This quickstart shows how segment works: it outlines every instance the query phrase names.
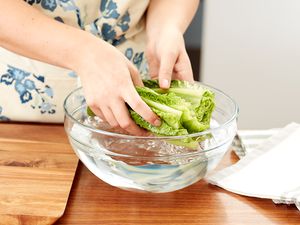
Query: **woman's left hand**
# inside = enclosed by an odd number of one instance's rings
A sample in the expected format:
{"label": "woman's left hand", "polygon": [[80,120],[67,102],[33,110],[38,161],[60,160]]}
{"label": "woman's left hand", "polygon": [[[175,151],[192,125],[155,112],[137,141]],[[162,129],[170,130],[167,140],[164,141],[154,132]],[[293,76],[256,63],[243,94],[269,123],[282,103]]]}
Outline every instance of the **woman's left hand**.
{"label": "woman's left hand", "polygon": [[148,37],[148,42],[146,51],[146,55],[148,62],[150,75],[152,79],[158,79],[160,87],[165,89],[169,88],[171,79],[175,79],[193,81],[193,74],[191,64],[185,48],[184,38],[182,32],[178,29],[170,27],[160,32],[158,32],[154,35]]}

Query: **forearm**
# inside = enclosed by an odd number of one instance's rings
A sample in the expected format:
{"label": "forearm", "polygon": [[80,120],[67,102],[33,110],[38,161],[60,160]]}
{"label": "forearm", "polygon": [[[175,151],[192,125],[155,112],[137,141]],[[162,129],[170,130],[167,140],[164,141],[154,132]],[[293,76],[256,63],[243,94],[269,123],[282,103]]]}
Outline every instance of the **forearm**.
{"label": "forearm", "polygon": [[85,46],[87,41],[91,40],[95,37],[86,32],[56,21],[55,20],[44,15],[40,12],[21,0],[0,0],[1,9],[0,20],[0,46],[24,56],[42,61],[48,63],[70,69],[74,69],[76,66],[78,56],[81,50],[80,47]]}
{"label": "forearm", "polygon": [[147,13],[147,23],[146,25],[148,38],[150,36],[157,36],[160,31],[169,27],[174,27],[184,33],[186,29],[190,23],[196,11],[199,4],[199,0],[186,0],[188,1],[182,0],[151,0]]}

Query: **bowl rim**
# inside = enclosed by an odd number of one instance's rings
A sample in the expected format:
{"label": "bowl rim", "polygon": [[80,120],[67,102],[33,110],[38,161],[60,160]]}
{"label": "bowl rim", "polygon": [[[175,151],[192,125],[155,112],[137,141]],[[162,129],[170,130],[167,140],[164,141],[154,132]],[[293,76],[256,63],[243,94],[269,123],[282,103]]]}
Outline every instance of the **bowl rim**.
{"label": "bowl rim", "polygon": [[74,90],[68,94],[64,101],[63,107],[64,109],[65,115],[78,125],[84,128],[89,130],[89,131],[105,135],[110,136],[121,138],[131,139],[160,140],[175,140],[188,138],[192,137],[196,137],[204,135],[223,129],[227,127],[238,117],[239,113],[239,108],[235,100],[227,94],[222,91],[219,89],[203,83],[198,81],[194,81],[193,83],[197,83],[213,91],[214,92],[218,92],[224,96],[231,101],[234,107],[233,113],[232,114],[230,118],[222,124],[217,127],[213,128],[210,128],[204,131],[185,135],[171,136],[137,136],[133,135],[116,133],[99,129],[90,126],[85,124],[81,123],[70,114],[66,106],[69,99],[73,94],[83,89],[82,87],[79,87]]}

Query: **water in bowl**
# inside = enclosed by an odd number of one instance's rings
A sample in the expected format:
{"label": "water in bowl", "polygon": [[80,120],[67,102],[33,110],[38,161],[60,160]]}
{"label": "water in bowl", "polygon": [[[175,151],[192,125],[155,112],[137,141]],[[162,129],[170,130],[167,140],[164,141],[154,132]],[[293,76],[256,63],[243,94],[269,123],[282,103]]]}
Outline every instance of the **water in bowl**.
{"label": "water in bowl", "polygon": [[[70,141],[76,153],[84,164],[97,176],[104,181],[112,185],[123,189],[139,191],[160,192],[168,192],[180,189],[190,185],[198,181],[202,178],[211,170],[216,167],[231,143],[230,139],[224,140],[224,136],[228,135],[226,130],[221,130],[213,134],[199,143],[198,149],[192,149],[174,144],[163,140],[146,139],[118,138],[112,136],[93,133],[77,124],[73,124],[70,133]],[[108,129],[107,125],[99,120],[90,118],[84,118],[81,122],[87,125],[104,130]],[[214,151],[205,151],[201,152],[201,150],[215,147]],[[217,122],[213,120],[211,126],[218,126]],[[221,146],[219,140],[223,140]]]}

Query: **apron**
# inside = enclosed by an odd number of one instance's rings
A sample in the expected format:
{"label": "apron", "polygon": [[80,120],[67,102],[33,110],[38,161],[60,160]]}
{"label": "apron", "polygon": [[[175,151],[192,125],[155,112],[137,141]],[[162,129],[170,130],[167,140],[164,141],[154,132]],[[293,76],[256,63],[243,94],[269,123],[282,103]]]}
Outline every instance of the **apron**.
{"label": "apron", "polygon": [[[80,81],[76,74],[72,71],[21,56],[3,48],[0,48],[0,121],[51,122],[59,123],[63,121],[64,116],[63,105],[64,100],[69,93],[80,85]],[[144,79],[148,73],[147,65],[144,52],[146,39],[145,32],[145,13],[150,0],[57,0],[56,0],[26,0],[26,2],[48,16],[60,22],[73,26],[91,33],[113,45],[123,53],[139,70]]]}

